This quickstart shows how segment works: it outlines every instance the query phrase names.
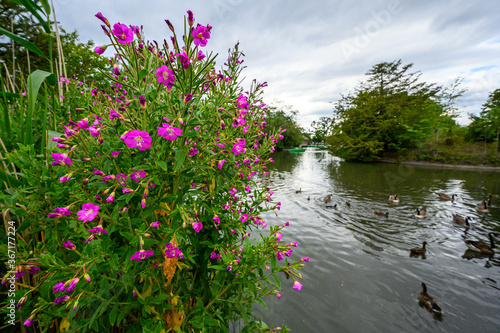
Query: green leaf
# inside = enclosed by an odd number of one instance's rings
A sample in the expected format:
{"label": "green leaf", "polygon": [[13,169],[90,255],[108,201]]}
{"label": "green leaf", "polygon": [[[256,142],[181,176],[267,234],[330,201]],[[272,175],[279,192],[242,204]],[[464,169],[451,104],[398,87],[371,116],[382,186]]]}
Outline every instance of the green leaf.
{"label": "green leaf", "polygon": [[51,8],[49,4],[48,0],[40,0],[40,2],[41,2],[45,12],[48,18],[51,13]]}
{"label": "green leaf", "polygon": [[0,92],[0,96],[4,97],[5,96],[7,98],[20,98],[20,95],[17,93],[4,92]]}
{"label": "green leaf", "polygon": [[54,131],[49,130],[47,131],[48,135],[48,139],[47,148],[52,148],[57,147],[57,142],[51,140],[55,137],[59,137],[63,136],[63,133],[56,132]]}
{"label": "green leaf", "polygon": [[9,38],[20,44],[30,51],[35,53],[47,59],[47,58],[43,53],[36,45],[31,42],[8,31],[0,27],[0,32],[4,34]]}
{"label": "green leaf", "polygon": [[143,78],[147,76],[148,72],[148,70],[144,69],[142,69],[139,73],[138,77],[139,81],[142,81]]}
{"label": "green leaf", "polygon": [[118,303],[116,303],[111,312],[109,318],[110,321],[110,325],[113,326],[115,322],[117,314],[118,308]]}
{"label": "green leaf", "polygon": [[42,12],[41,8],[37,5],[35,1],[29,0],[19,0],[38,20],[47,34],[51,34],[50,24],[49,26],[48,19],[44,20],[38,11]]}
{"label": "green leaf", "polygon": [[180,150],[176,150],[175,154],[174,171],[178,171],[184,162],[187,154],[186,155],[186,151],[182,150],[178,149]]}
{"label": "green leaf", "polygon": [[[24,144],[29,145],[33,144],[32,130],[32,120],[34,112],[39,89],[41,85],[46,78],[50,76],[55,74],[40,70],[35,70],[28,78],[28,106],[25,131]],[[45,110],[45,114],[41,117],[44,125],[43,133],[45,134],[46,116],[48,111],[49,110]],[[45,135],[42,137],[42,150],[44,147]]]}

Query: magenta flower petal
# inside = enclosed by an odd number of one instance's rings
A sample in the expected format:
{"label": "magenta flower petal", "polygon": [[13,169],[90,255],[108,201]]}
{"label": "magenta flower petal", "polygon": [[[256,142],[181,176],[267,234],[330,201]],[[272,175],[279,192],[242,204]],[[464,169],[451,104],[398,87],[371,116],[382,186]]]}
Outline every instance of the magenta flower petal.
{"label": "magenta flower petal", "polygon": [[293,285],[293,289],[300,291],[303,285],[300,282],[296,281],[295,281]]}
{"label": "magenta flower petal", "polygon": [[208,27],[202,26],[201,25],[192,30],[192,35],[194,38],[194,45],[202,47],[206,46],[208,39],[210,39],[210,34],[209,29],[206,28]]}
{"label": "magenta flower petal", "polygon": [[136,148],[140,150],[140,151],[144,151],[150,148],[152,139],[146,131],[133,130],[133,131],[126,133],[125,138],[123,139],[125,144],[130,148]]}
{"label": "magenta flower petal", "polygon": [[168,140],[170,141],[174,141],[178,136],[182,136],[182,130],[178,128],[171,126],[167,123],[163,123],[161,127],[157,127],[158,129],[158,135],[162,136],[163,138]]}
{"label": "magenta flower petal", "polygon": [[99,206],[95,205],[91,203],[87,203],[82,205],[82,210],[78,211],[77,213],[78,219],[82,220],[83,221],[92,221],[98,214]]}
{"label": "magenta flower petal", "polygon": [[130,260],[137,261],[142,261],[142,260],[147,258],[150,256],[154,255],[154,251],[150,250],[144,250],[140,249],[142,250],[136,252],[135,254],[130,257]]}
{"label": "magenta flower petal", "polygon": [[133,30],[128,27],[124,24],[115,23],[113,26],[114,29],[112,31],[115,36],[120,44],[127,44],[132,42],[134,38],[133,34]]}

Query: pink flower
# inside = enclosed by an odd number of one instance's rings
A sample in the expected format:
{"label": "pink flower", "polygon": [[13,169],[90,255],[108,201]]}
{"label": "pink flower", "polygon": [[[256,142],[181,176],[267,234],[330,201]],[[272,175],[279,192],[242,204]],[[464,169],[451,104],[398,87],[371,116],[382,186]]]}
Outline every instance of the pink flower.
{"label": "pink flower", "polygon": [[124,24],[115,23],[113,26],[114,29],[112,30],[113,34],[117,37],[117,41],[121,44],[127,44],[132,42],[134,38],[132,30]]}
{"label": "pink flower", "polygon": [[107,47],[107,45],[102,45],[104,46],[96,46],[94,49],[94,50],[97,54],[101,55],[106,51]]}
{"label": "pink flower", "polygon": [[111,154],[113,157],[118,157],[121,151],[112,151]]}
{"label": "pink flower", "polygon": [[140,182],[139,178],[145,178],[146,176],[146,172],[143,170],[135,170],[130,176],[130,178],[134,180],[137,184],[138,183]]}
{"label": "pink flower", "polygon": [[151,147],[151,142],[152,140],[149,135],[146,131],[133,130],[133,131],[127,133],[124,142],[129,148],[137,148],[141,151],[145,151]]}
{"label": "pink flower", "polygon": [[157,221],[154,222],[150,224],[152,225],[149,226],[159,228],[161,226],[161,222]]}
{"label": "pink flower", "polygon": [[69,298],[70,300],[70,296],[66,295],[63,296],[59,298],[57,298],[54,300],[55,304],[59,304],[64,302],[68,300]]}
{"label": "pink flower", "polygon": [[123,116],[119,113],[111,109],[110,112],[109,119],[113,120],[114,118],[123,119]]}
{"label": "pink flower", "polygon": [[186,52],[183,51],[181,54],[178,54],[175,56],[179,57],[179,60],[181,64],[182,64],[184,69],[188,69],[189,67],[189,58]]}
{"label": "pink flower", "polygon": [[231,150],[234,154],[236,156],[242,153],[246,153],[245,144],[245,139],[239,139],[237,143],[232,146]]}
{"label": "pink flower", "polygon": [[295,281],[293,285],[293,289],[298,290],[300,291],[303,285],[300,282],[296,281]]}
{"label": "pink flower", "polygon": [[63,247],[64,245],[67,249],[72,250],[76,249],[76,247],[72,242],[68,240],[68,241],[63,242]]}
{"label": "pink flower", "polygon": [[64,291],[65,287],[64,288],[65,281],[63,280],[56,284],[53,288],[53,293],[55,294],[59,291]]}
{"label": "pink flower", "polygon": [[274,234],[276,235],[277,241],[280,241],[282,237],[282,235],[283,234],[279,233]]}
{"label": "pink flower", "polygon": [[223,166],[226,161],[224,158],[222,161],[221,159],[218,163],[218,168],[221,169],[222,169]]}
{"label": "pink flower", "polygon": [[192,224],[193,228],[197,234],[203,227],[203,226],[202,222],[197,222]]}
{"label": "pink flower", "polygon": [[124,193],[131,193],[135,191],[129,188],[123,188],[122,191]]}
{"label": "pink flower", "polygon": [[33,322],[34,318],[34,315],[31,316],[22,324],[29,327]]}
{"label": "pink flower", "polygon": [[54,211],[54,213],[50,213],[48,216],[48,218],[55,218],[65,216],[69,216],[72,212],[67,208],[55,208]]}
{"label": "pink flower", "polygon": [[40,268],[36,266],[35,266],[30,265],[26,266],[28,271],[30,275],[36,275],[40,269]]}
{"label": "pink flower", "polygon": [[215,223],[220,224],[220,217],[216,216],[213,218],[213,219]]}
{"label": "pink flower", "polygon": [[162,84],[168,88],[171,88],[175,79],[173,70],[168,68],[166,65],[163,65],[157,69],[156,74],[158,77],[157,81]]}
{"label": "pink flower", "polygon": [[194,38],[194,44],[197,46],[203,47],[207,45],[207,40],[210,39],[210,33],[206,26],[202,26],[201,25],[192,30],[192,35]]}
{"label": "pink flower", "polygon": [[94,234],[107,233],[107,231],[100,226],[97,226],[89,230],[87,230],[87,231]]}
{"label": "pink flower", "polygon": [[246,109],[248,107],[247,98],[247,97],[242,94],[238,97],[237,104],[237,106],[241,109]]}
{"label": "pink flower", "polygon": [[171,126],[167,123],[163,123],[161,127],[157,127],[158,129],[158,135],[162,136],[163,138],[168,140],[173,141],[179,136],[182,136],[182,130],[178,128]]}
{"label": "pink flower", "polygon": [[165,255],[167,258],[171,258],[176,257],[183,258],[183,254],[182,253],[178,248],[174,248],[172,243],[169,243],[165,245],[166,249],[165,250]]}
{"label": "pink flower", "polygon": [[189,156],[193,156],[197,154],[198,153],[198,149],[194,148],[191,148],[189,154]]}
{"label": "pink flower", "polygon": [[79,281],[81,279],[77,278],[73,278],[75,279],[72,279],[66,290],[66,293],[71,294],[73,292],[76,285]]}
{"label": "pink flower", "polygon": [[54,159],[53,163],[52,161],[51,164],[52,166],[61,165],[59,166],[70,165],[74,162],[66,155],[68,154],[65,153],[57,153],[51,152],[52,156]]}
{"label": "pink flower", "polygon": [[201,51],[199,51],[198,55],[197,60],[200,61],[205,58],[205,54]]}
{"label": "pink flower", "polygon": [[130,257],[130,260],[135,261],[142,261],[142,260],[147,258],[150,256],[154,255],[154,251],[150,250],[145,250],[141,249],[141,250],[136,252],[135,254]]}
{"label": "pink flower", "polygon": [[106,202],[109,203],[113,202],[115,197],[115,192],[113,192],[106,198]]}
{"label": "pink flower", "polygon": [[300,260],[303,261],[304,261],[308,263],[310,259],[309,258],[308,256],[304,257]]}
{"label": "pink flower", "polygon": [[107,18],[105,18],[101,12],[99,12],[94,16],[97,17],[99,19],[109,27],[110,25],[110,24]]}
{"label": "pink flower", "polygon": [[92,221],[98,214],[99,206],[95,205],[91,203],[87,203],[82,205],[82,210],[78,211],[77,214],[78,218],[83,221]]}

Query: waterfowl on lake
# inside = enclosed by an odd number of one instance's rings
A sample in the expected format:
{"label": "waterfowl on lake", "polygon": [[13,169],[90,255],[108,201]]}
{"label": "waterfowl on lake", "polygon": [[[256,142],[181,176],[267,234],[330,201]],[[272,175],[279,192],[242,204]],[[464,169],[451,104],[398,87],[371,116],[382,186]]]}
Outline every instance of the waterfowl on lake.
{"label": "waterfowl on lake", "polygon": [[351,205],[349,201],[347,201],[345,202],[346,206],[350,207]]}
{"label": "waterfowl on lake", "polygon": [[465,243],[470,250],[478,252],[485,254],[493,254],[496,252],[500,252],[500,251],[496,246],[493,239],[493,236],[498,237],[498,234],[497,234],[490,232],[488,236],[490,240],[490,245],[492,246],[489,246],[480,241],[476,241],[466,240]]}
{"label": "waterfowl on lake", "polygon": [[296,190],[296,193],[301,193],[302,192],[301,188],[298,190]]}
{"label": "waterfowl on lake", "polygon": [[383,216],[387,218],[388,218],[389,214],[388,212],[384,213],[379,211],[374,211],[375,214],[379,216]]}
{"label": "waterfowl on lake", "polygon": [[459,215],[453,214],[453,222],[459,225],[460,225],[468,227],[471,225],[469,223],[470,217],[466,217],[465,219]]}
{"label": "waterfowl on lake", "polygon": [[400,200],[397,194],[393,195],[390,195],[389,197],[389,201],[393,202],[394,203],[399,203],[400,201]]}
{"label": "waterfowl on lake", "polygon": [[332,208],[336,209],[337,208],[337,204],[333,204],[335,205],[326,205],[327,208]]}
{"label": "waterfowl on lake", "polygon": [[426,245],[429,244],[425,241],[424,240],[423,245],[420,249],[420,247],[415,247],[410,249],[411,254],[413,254],[424,255],[426,252]]}
{"label": "waterfowl on lake", "polygon": [[493,194],[489,193],[488,196],[489,200],[490,199],[498,198],[500,196],[497,194]]}
{"label": "waterfowl on lake", "polygon": [[326,196],[323,200],[326,204],[327,203],[331,201],[332,199],[332,194],[330,194]]}
{"label": "waterfowl on lake", "polygon": [[433,313],[434,314],[439,316],[442,315],[442,310],[441,308],[433,297],[432,297],[427,293],[427,289],[426,284],[422,282],[423,283],[420,283],[422,287],[422,291],[420,293],[419,298],[421,302],[425,305],[428,311]]}
{"label": "waterfowl on lake", "polygon": [[310,196],[308,196],[307,200],[310,201]]}
{"label": "waterfowl on lake", "polygon": [[482,200],[481,203],[480,203],[476,206],[476,210],[480,212],[487,213],[489,212],[488,206],[489,208],[489,204],[486,200]]}
{"label": "waterfowl on lake", "polygon": [[450,196],[442,193],[437,193],[437,194],[439,198],[439,199],[453,201],[455,200],[456,195],[454,194]]}
{"label": "waterfowl on lake", "polygon": [[420,218],[424,218],[428,217],[426,215],[426,209],[424,208],[417,208],[417,209],[414,214],[415,217]]}

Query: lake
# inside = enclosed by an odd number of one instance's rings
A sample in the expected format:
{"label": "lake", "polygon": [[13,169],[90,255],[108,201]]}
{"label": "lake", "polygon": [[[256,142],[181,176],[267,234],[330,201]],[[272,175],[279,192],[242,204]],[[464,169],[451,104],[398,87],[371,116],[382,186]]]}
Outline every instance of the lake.
{"label": "lake", "polygon": [[[467,249],[464,239],[481,240],[489,245],[488,231],[500,232],[500,198],[493,199],[490,213],[479,213],[475,206],[490,193],[500,194],[500,172],[472,171],[426,167],[402,166],[390,164],[367,164],[347,163],[316,148],[309,148],[303,153],[278,152],[272,156],[276,163],[269,169],[276,201],[282,201],[282,208],[277,217],[271,212],[263,216],[270,226],[290,221],[290,227],[283,229],[283,241],[297,241],[299,245],[291,256],[296,260],[309,255],[310,261],[301,272],[304,279],[299,281],[304,285],[301,291],[292,290],[293,281],[282,278],[282,298],[267,297],[269,312],[260,308],[255,312],[270,326],[286,325],[295,332],[500,332],[500,253],[490,256],[479,254]],[[436,298],[444,313],[441,318],[434,316],[419,304],[420,282],[425,282],[430,295]],[[452,223],[452,214],[471,217],[471,228],[467,229]],[[423,240],[428,242],[426,257],[411,257],[409,248],[422,246]],[[455,202],[438,200],[437,192],[457,195]],[[414,218],[414,211],[420,207],[427,208],[427,219]],[[322,198],[332,193],[332,200],[328,205],[337,204],[337,208],[327,207]],[[389,194],[397,194],[402,202],[395,204],[388,200]],[[388,218],[375,215],[374,210],[390,213]]]}

